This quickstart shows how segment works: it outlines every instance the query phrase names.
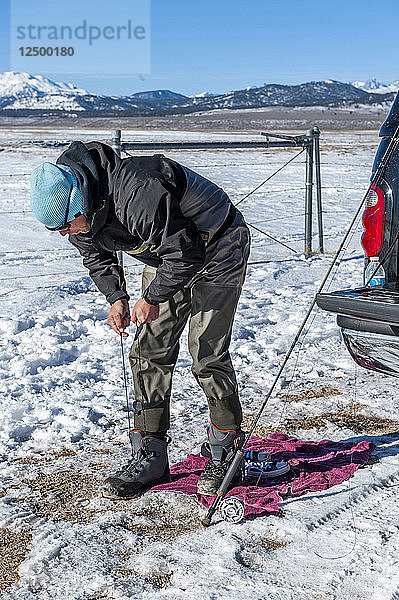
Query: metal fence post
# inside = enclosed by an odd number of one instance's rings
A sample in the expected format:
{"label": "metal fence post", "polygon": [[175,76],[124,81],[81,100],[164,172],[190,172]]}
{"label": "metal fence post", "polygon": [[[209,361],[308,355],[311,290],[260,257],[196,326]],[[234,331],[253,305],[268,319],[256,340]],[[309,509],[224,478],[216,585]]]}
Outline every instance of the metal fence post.
{"label": "metal fence post", "polygon": [[313,177],[313,131],[309,129],[306,133],[308,140],[306,144],[306,170],[305,193],[305,243],[304,250],[306,254],[310,254],[312,251],[312,199]]}
{"label": "metal fence post", "polygon": [[121,157],[122,146],[121,145],[121,130],[117,129],[112,131],[112,147],[117,155]]}
{"label": "metal fence post", "polygon": [[320,130],[318,126],[314,126],[312,132],[313,132],[314,150],[315,173],[316,195],[317,206],[318,222],[319,248],[319,253],[324,253],[324,244],[323,223],[322,204],[321,181],[320,153]]}
{"label": "metal fence post", "polygon": [[[111,145],[118,157],[121,157],[122,150],[121,137],[121,130],[117,129],[112,131],[112,141]],[[123,252],[121,251],[117,251],[117,255],[118,261],[121,267],[123,268]]]}

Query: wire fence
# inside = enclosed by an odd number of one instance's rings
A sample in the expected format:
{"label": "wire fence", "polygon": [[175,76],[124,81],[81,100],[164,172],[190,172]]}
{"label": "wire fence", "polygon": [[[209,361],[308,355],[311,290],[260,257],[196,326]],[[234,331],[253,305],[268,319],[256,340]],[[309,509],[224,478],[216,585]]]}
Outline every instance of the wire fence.
{"label": "wire fence", "polygon": [[[217,168],[221,167],[225,168],[232,167],[256,167],[258,168],[262,166],[259,162],[248,163],[242,162],[237,163],[225,163],[203,164],[192,164],[190,168]],[[0,173],[0,177],[30,177],[31,173]],[[360,168],[371,169],[370,163],[352,163],[345,165],[345,168],[350,168],[358,167]],[[337,166],[336,162],[321,161],[321,166]],[[272,166],[280,164],[278,161],[268,161],[268,165]],[[202,150],[197,150],[197,152],[202,152]]]}
{"label": "wire fence", "polygon": [[[248,224],[256,233],[267,238],[262,240],[262,246],[271,247],[277,243],[292,252],[297,253],[302,251],[291,246],[288,244],[304,242],[305,233],[294,233],[290,235],[285,234],[279,239],[260,228],[270,223],[286,222],[291,219],[303,219],[305,214],[304,210],[299,211],[287,212],[285,205],[283,210],[280,216],[252,219]],[[275,171],[258,185],[249,191],[239,200],[235,201],[235,205],[239,205],[252,195],[271,195],[302,191],[302,187],[296,186],[272,185],[272,189],[260,189],[269,181],[295,160],[302,165],[305,161],[299,160],[300,155],[305,151],[304,147],[301,151],[282,165],[280,161],[269,160],[270,156],[268,151],[267,156],[268,160],[267,166],[279,165]],[[0,256],[25,255],[28,259],[50,254],[61,255],[66,259],[81,258],[72,248],[33,248],[15,251],[10,250],[0,251]],[[77,269],[70,271],[58,271],[0,277],[0,281],[7,281],[56,277],[88,275],[88,270]],[[227,168],[238,167],[245,169],[252,167],[259,169],[265,166],[259,161],[254,162],[219,162],[189,165],[193,168]],[[342,192],[353,191],[353,186],[347,185],[323,185],[323,191],[328,192]],[[30,209],[20,209],[16,210],[0,210],[0,215],[11,216],[32,214]],[[0,173],[0,178],[8,179],[29,177],[30,173],[19,172],[21,173]],[[346,169],[365,168],[370,169],[370,164],[352,162],[344,167]],[[334,233],[330,233],[324,237],[331,240],[340,238],[342,234],[338,231]],[[337,214],[337,209],[323,209],[323,215],[330,215]],[[320,164],[337,167],[337,163],[324,160]],[[203,150],[190,150],[190,152],[203,152]],[[253,260],[252,265],[263,261]],[[139,274],[140,271],[135,272],[129,269],[132,274]],[[317,234],[313,234],[313,239],[317,239]],[[264,150],[261,154],[266,154]]]}
{"label": "wire fence", "polygon": [[[20,275],[16,275],[4,277],[0,277],[0,281],[6,281],[26,279],[43,278],[58,276],[75,275],[84,275],[89,278],[88,270],[79,269],[71,271],[59,271],[42,273],[38,273],[26,275],[27,274]],[[129,275],[141,275],[142,272],[140,268],[135,270],[128,268],[127,270]]]}
{"label": "wire fence", "polygon": [[0,173],[0,177],[15,177],[30,176],[30,173],[20,173],[6,174]]}
{"label": "wire fence", "polygon": [[42,254],[51,252],[51,253],[55,252],[66,253],[71,253],[71,256],[78,256],[72,249],[68,248],[35,248],[33,249],[29,249],[14,251],[0,251],[0,256],[5,254],[8,255],[16,255],[28,253],[31,254],[38,253]]}
{"label": "wire fence", "polygon": [[[208,164],[191,164],[190,167],[193,168],[216,168],[221,167],[225,168],[230,167],[247,167],[251,166],[259,168],[263,166],[258,163],[242,163]],[[4,174],[0,173],[0,177],[30,177],[31,173],[22,173]],[[351,163],[350,165],[346,165],[345,167],[350,169],[354,167],[364,168],[371,170],[371,164],[355,164]],[[329,163],[321,162],[321,166],[325,165],[337,167],[337,163]],[[280,163],[274,162],[270,162],[267,164],[271,166],[279,164]]]}
{"label": "wire fence", "polygon": [[[275,187],[270,190],[262,190],[261,192],[255,191],[250,192],[248,195],[258,194],[269,195],[279,193],[294,192],[298,192],[298,187],[283,188]],[[333,186],[323,185],[323,191],[342,192],[350,191],[353,192],[355,186],[343,186],[339,185]],[[258,222],[269,222],[277,220],[283,220],[287,218],[304,216],[304,211],[299,213],[284,213],[284,216],[270,219],[266,219]],[[0,215],[21,215],[32,214],[31,209],[20,209],[22,210],[4,211],[0,211]],[[323,208],[323,214],[334,214],[337,210],[331,210]],[[238,205],[240,201],[236,203]]]}

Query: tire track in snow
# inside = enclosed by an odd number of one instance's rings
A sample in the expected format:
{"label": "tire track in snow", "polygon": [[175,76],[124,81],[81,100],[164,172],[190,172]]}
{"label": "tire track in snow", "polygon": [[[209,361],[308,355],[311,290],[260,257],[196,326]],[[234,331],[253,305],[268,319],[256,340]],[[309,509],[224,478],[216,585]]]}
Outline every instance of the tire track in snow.
{"label": "tire track in snow", "polygon": [[355,506],[365,500],[374,493],[379,492],[385,493],[391,486],[399,485],[399,470],[385,478],[366,486],[366,489],[354,496],[353,493],[351,499],[346,502],[342,505],[330,511],[322,517],[312,522],[307,525],[308,530],[312,532],[319,528],[327,525],[331,521],[340,516],[344,513],[350,511]]}
{"label": "tire track in snow", "polygon": [[[348,557],[348,565],[336,573],[330,587],[336,592],[337,600],[345,599],[351,597],[354,587],[358,589],[361,594],[360,598],[373,598],[373,600],[387,600],[392,592],[393,583],[392,579],[397,573],[397,550],[399,542],[399,530],[388,536],[387,530],[378,531],[378,535],[370,535],[370,530],[364,530],[360,537],[358,528],[357,542],[353,558]],[[387,513],[383,512],[375,525],[386,526]]]}
{"label": "tire track in snow", "polygon": [[[354,544],[347,554],[347,564],[335,572],[329,587],[337,600],[350,597],[367,598],[386,600],[392,592],[392,578],[398,571],[397,549],[399,545],[399,527],[392,518],[393,510],[395,508],[399,482],[399,470],[389,476],[370,485],[355,497],[308,525],[308,530],[317,537],[313,544],[320,547],[320,530],[337,538],[337,532],[342,531],[342,542],[352,527],[352,519],[349,513],[354,509]],[[346,558],[346,551],[333,551],[329,557],[327,551],[324,559]],[[399,600],[399,588],[393,595],[391,600]],[[378,596],[369,596],[374,590],[378,590]],[[364,595],[353,596],[357,591]],[[322,557],[325,552],[320,552]]]}

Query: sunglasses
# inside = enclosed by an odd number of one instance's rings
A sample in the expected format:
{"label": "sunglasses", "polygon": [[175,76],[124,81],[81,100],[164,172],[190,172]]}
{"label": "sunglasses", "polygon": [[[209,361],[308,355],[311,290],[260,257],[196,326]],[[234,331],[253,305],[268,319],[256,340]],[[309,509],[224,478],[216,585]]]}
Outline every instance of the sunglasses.
{"label": "sunglasses", "polygon": [[[63,224],[59,226],[55,227],[50,227],[46,226],[46,230],[47,229],[51,231],[59,231],[64,230],[69,228],[70,224],[70,222],[68,222],[68,215],[73,187],[71,184],[71,186],[68,197],[65,215]],[[75,217],[75,218],[81,214],[82,213],[78,213]]]}

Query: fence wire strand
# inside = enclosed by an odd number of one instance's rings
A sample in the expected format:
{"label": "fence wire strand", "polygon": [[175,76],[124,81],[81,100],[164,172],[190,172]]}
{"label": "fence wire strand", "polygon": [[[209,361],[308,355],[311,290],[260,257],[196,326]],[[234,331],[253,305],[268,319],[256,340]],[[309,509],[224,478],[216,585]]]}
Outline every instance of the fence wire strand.
{"label": "fence wire strand", "polygon": [[[263,186],[301,155],[306,149],[305,145],[300,151],[288,160],[252,190],[243,196],[239,201],[235,203],[235,207],[239,205],[249,197],[254,194]],[[247,222],[249,226],[261,234],[267,237],[271,240],[279,244],[292,252],[297,253],[297,250],[258,227],[255,223]],[[259,163],[218,163],[214,164],[200,165],[201,168],[218,167],[224,167],[239,166],[245,168],[251,166],[255,166],[259,167]],[[68,272],[60,272],[45,274],[26,275],[21,277],[27,278],[44,277],[60,275],[84,273],[86,271],[72,271]],[[29,253],[60,252],[68,252],[68,249],[38,249],[36,250],[24,250],[20,252]],[[294,217],[301,217],[304,213],[288,215],[271,219],[265,219],[266,222],[283,220]],[[0,211],[0,215],[6,215],[27,214],[32,212],[28,210],[21,210],[19,211]],[[0,177],[24,177],[30,175],[29,173],[15,173],[11,174],[0,174]],[[16,276],[12,277],[0,278],[3,281],[7,280],[20,279],[20,277]],[[279,191],[296,191],[298,188],[286,188]],[[16,254],[11,251],[6,251],[1,254]],[[129,156],[135,156],[126,151],[124,151]]]}
{"label": "fence wire strand", "polygon": [[240,204],[245,200],[251,195],[255,193],[258,190],[266,183],[269,181],[282,170],[292,162],[304,152],[306,148],[303,148],[302,150],[289,160],[285,163],[262,182],[255,188],[248,193],[238,201],[235,205],[236,207]]}

